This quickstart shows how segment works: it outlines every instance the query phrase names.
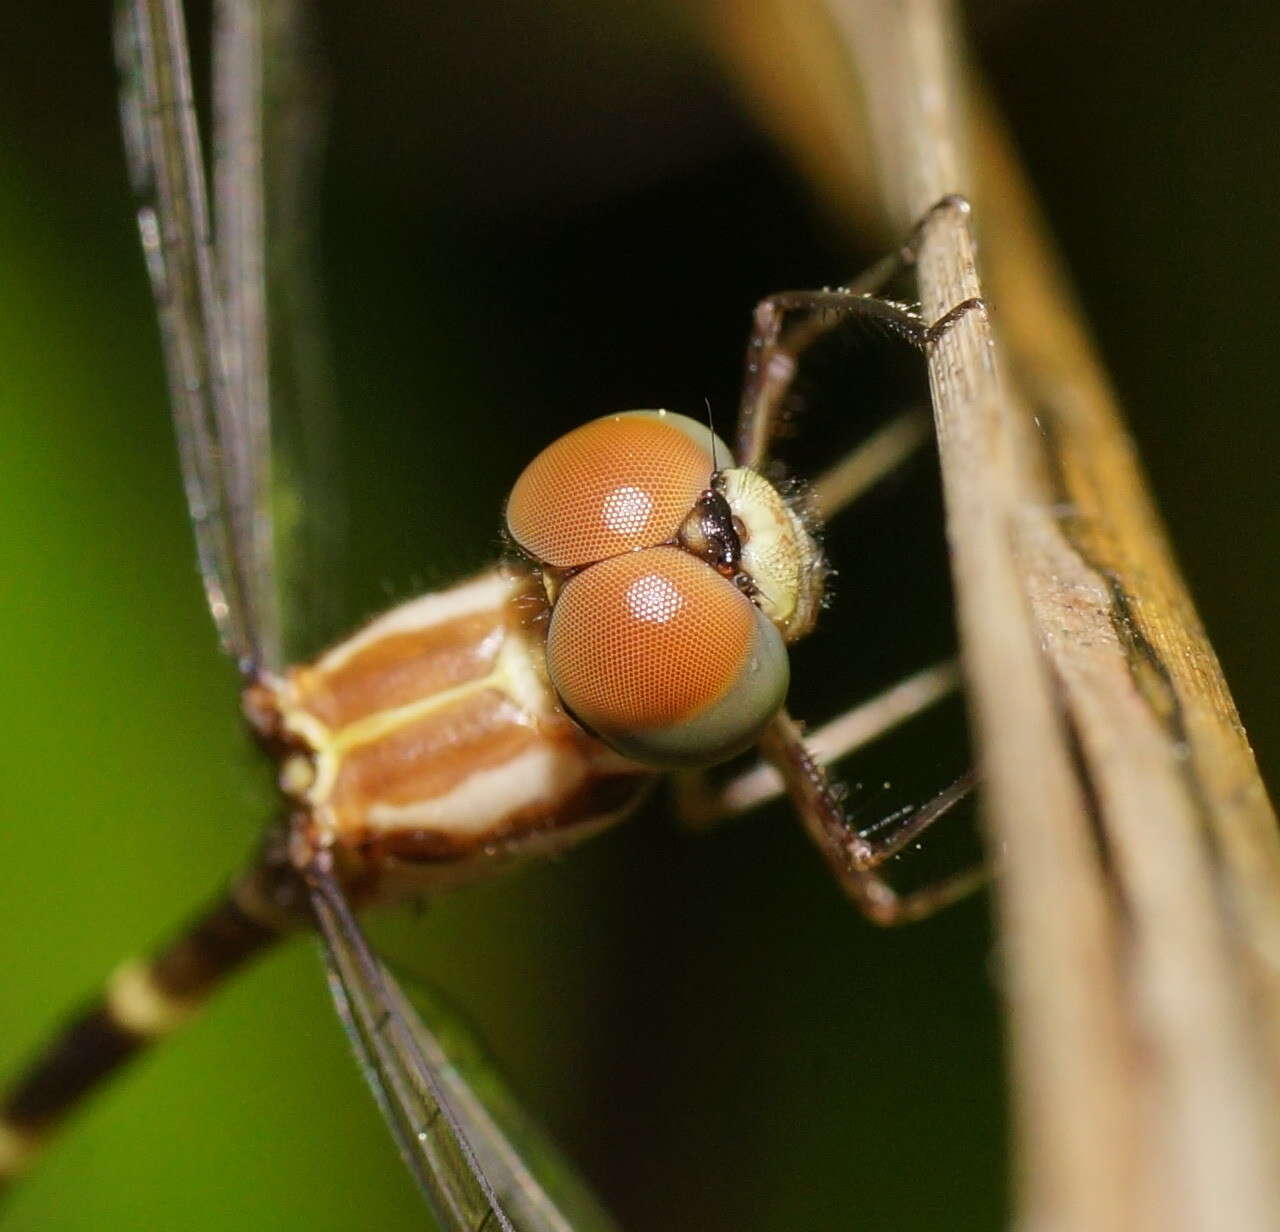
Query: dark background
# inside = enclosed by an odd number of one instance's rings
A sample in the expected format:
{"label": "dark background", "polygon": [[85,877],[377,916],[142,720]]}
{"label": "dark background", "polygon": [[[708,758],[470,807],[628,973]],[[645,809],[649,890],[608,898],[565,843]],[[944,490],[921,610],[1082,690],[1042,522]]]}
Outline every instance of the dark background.
{"label": "dark background", "polygon": [[[351,551],[323,577],[337,613],[310,622],[326,637],[397,599],[476,569],[497,551],[500,501],[525,458],[564,428],[609,410],[659,405],[731,419],[750,306],[771,289],[836,282],[870,256],[839,246],[780,157],[761,140],[674,7],[560,0],[552,4],[326,5],[321,18],[333,86],[333,143],[320,211]],[[988,1229],[1002,1225],[1007,1177],[996,975],[984,900],[903,932],[879,933],[855,918],[780,807],[696,842],[677,833],[660,802],[641,819],[560,862],[379,921],[378,938],[402,970],[439,982],[479,1025],[508,1074],[632,1229]],[[0,711],[0,1063],[15,1064],[49,1024],[126,954],[151,942],[231,873],[271,808],[269,783],[238,728],[233,673],[218,659],[191,563],[155,335],[117,139],[107,12],[77,3],[8,13],[0,43],[0,616],[5,706]],[[1272,457],[1280,436],[1269,372],[1277,281],[1269,224],[1280,179],[1274,61],[1280,17],[1268,7],[1097,5],[985,5],[972,16],[976,42],[1032,171],[1121,394],[1184,568],[1271,782],[1280,770],[1274,548],[1280,521]],[[307,942],[269,959],[80,1120],[11,1206],[9,1228],[420,1227],[422,1216],[342,1043]],[[832,531],[837,598],[821,635],[797,654],[797,710],[821,718],[947,651],[946,589],[930,460],[921,458]],[[847,768],[853,810],[868,819],[934,791],[963,760],[955,706],[865,753]],[[806,388],[821,455],[868,430],[889,404],[876,358],[837,344],[815,359]],[[802,473],[816,452],[797,440],[791,462]]]}

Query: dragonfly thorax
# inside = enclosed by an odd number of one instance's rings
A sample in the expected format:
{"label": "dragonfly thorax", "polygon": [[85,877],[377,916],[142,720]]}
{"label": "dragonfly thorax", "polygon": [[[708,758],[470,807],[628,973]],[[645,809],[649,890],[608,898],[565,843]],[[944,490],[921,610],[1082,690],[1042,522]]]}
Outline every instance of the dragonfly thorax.
{"label": "dragonfly thorax", "polygon": [[526,617],[533,582],[527,573],[494,570],[448,590],[426,595],[394,608],[310,664],[258,682],[246,691],[245,712],[281,763],[280,787],[291,809],[304,814],[320,845],[333,847],[345,881],[365,896],[383,898],[468,879],[502,862],[564,848],[626,815],[651,776],[590,736],[563,714],[542,667],[541,636]]}

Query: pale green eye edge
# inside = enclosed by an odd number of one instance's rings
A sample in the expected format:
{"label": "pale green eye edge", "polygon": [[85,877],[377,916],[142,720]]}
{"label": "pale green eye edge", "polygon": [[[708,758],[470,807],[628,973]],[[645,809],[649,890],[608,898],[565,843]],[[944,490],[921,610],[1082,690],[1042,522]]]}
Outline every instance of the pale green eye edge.
{"label": "pale green eye edge", "polygon": [[721,470],[735,466],[733,455],[727,443],[716,434],[705,424],[681,413],[662,409],[636,409],[599,417],[599,421],[632,418],[648,418],[662,421],[681,432],[703,448],[714,459],[715,463]]}

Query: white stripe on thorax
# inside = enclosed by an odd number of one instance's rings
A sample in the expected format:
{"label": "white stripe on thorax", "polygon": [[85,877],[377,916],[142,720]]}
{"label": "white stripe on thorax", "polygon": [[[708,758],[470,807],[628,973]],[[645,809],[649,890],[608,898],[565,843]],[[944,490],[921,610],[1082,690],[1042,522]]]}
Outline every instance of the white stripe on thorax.
{"label": "white stripe on thorax", "polygon": [[496,767],[471,774],[446,794],[405,805],[376,804],[369,809],[366,820],[373,828],[386,831],[421,828],[462,837],[476,837],[495,827],[511,814],[535,806],[548,806],[566,799],[582,782],[587,771],[581,755],[549,744],[537,744]]}
{"label": "white stripe on thorax", "polygon": [[386,637],[423,630],[463,617],[499,608],[511,597],[518,581],[495,569],[445,591],[429,593],[399,605],[371,622],[347,640],[337,645],[316,662],[315,668],[322,672],[334,671],[367,646]]}

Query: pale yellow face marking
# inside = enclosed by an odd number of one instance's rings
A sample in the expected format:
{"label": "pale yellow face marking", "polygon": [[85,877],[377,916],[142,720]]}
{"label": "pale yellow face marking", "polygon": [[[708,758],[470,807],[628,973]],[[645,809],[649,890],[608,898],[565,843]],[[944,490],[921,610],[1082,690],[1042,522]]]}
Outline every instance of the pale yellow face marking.
{"label": "pale yellow face marking", "polygon": [[130,960],[117,969],[109,979],[104,1000],[110,1014],[116,1023],[135,1035],[150,1039],[164,1036],[187,1022],[201,1007],[202,1001],[174,998],[155,983],[149,963],[141,960]]}
{"label": "pale yellow face marking", "polygon": [[821,592],[821,552],[797,515],[768,480],[751,469],[737,468],[724,471],[724,497],[745,528],[740,565],[756,585],[756,603],[789,642],[808,632],[815,620]]}

